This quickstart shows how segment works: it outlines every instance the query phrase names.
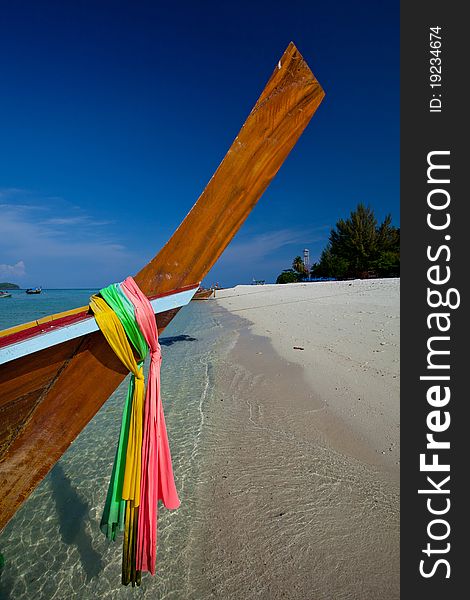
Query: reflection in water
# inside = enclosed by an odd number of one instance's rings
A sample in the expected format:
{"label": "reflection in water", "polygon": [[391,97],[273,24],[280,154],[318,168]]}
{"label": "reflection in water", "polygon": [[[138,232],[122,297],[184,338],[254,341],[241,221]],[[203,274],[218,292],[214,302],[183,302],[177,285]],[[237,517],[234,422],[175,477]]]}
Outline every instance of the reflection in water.
{"label": "reflection in water", "polygon": [[88,504],[82,500],[77,492],[72,486],[68,477],[65,473],[61,464],[57,463],[50,473],[50,482],[59,520],[59,529],[63,542],[68,545],[75,545],[79,553],[81,562],[88,581],[99,574],[103,567],[101,557],[93,548],[90,537],[85,528],[85,520],[89,518],[88,513]]}

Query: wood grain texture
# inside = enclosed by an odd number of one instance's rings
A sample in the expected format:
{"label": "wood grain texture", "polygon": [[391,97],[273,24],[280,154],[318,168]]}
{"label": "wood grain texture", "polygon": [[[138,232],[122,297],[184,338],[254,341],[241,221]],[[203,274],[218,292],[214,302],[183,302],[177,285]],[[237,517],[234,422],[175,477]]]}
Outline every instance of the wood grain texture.
{"label": "wood grain texture", "polygon": [[[150,296],[201,281],[227,246],[275,175],[308,123],[324,96],[324,92],[294,45],[290,44],[274,71],[259,99],[217,171],[186,218],[157,256],[134,277],[144,293]],[[19,430],[9,439],[0,463],[0,525],[1,529],[123,379],[126,374],[102,335],[98,332],[81,339],[77,348],[66,349],[67,358],[57,361],[51,357],[51,372],[41,371],[42,351],[30,356],[31,381],[18,378],[18,394],[14,390],[14,375],[17,361],[8,364],[9,374],[0,385],[0,398],[7,391],[9,399],[4,405],[5,409],[16,401],[20,405],[31,393],[29,409],[22,405]],[[159,330],[167,325],[177,310],[159,316]]]}
{"label": "wood grain texture", "polygon": [[4,455],[10,445],[24,425],[39,401],[44,392],[54,379],[67,360],[76,352],[81,342],[80,339],[72,340],[53,348],[49,348],[37,353],[33,356],[27,356],[14,361],[14,369],[9,363],[0,365],[0,456]]}
{"label": "wood grain texture", "polygon": [[[199,199],[171,239],[154,259],[141,270],[136,277],[137,284],[147,295],[156,289],[163,290],[178,287],[186,281],[202,280],[241,226],[271,181],[304,130],[324,96],[323,90],[293,43],[291,43],[282,57],[253,109],[225,157]],[[188,249],[193,260],[187,260]]]}

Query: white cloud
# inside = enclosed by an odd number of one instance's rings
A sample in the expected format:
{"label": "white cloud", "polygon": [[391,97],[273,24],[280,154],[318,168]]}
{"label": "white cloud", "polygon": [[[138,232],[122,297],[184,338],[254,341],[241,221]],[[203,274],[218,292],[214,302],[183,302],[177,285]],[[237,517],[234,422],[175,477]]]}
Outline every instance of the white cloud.
{"label": "white cloud", "polygon": [[[32,255],[36,258],[41,257],[81,257],[94,256],[99,261],[101,257],[117,252],[123,252],[125,248],[102,233],[93,232],[88,229],[88,217],[55,217],[48,220],[37,220],[35,212],[37,207],[32,207],[21,205],[0,205],[1,212],[0,227],[0,247],[6,252],[24,255]],[[73,234],[64,228],[73,225]]]}
{"label": "white cloud", "polygon": [[98,221],[92,220],[89,216],[85,215],[79,215],[81,216],[63,217],[57,217],[46,219],[39,223],[43,225],[60,226],[74,226],[78,225],[97,226],[101,226],[108,225],[113,223],[113,221]]}
{"label": "white cloud", "polygon": [[51,198],[34,197],[31,192],[21,193],[17,190],[1,190],[3,198],[0,207],[0,272],[11,277],[25,275],[24,263],[28,264],[28,280],[40,281],[44,287],[70,287],[103,284],[132,272],[132,265],[136,264],[136,257],[121,243],[117,240],[110,227],[112,221],[101,221],[86,213],[78,207],[67,204],[62,198],[56,205]]}
{"label": "white cloud", "polygon": [[24,193],[26,191],[19,188],[15,188],[11,187],[9,188],[0,188],[0,198],[7,198],[20,194]]}
{"label": "white cloud", "polygon": [[248,283],[253,279],[263,279],[274,282],[278,274],[284,269],[290,267],[294,256],[301,255],[304,248],[310,248],[312,259],[320,246],[324,246],[328,238],[330,227],[324,225],[315,227],[305,227],[287,228],[261,233],[251,230],[241,232],[223,253],[219,260],[206,277],[204,281],[204,285],[211,285],[218,281],[223,285],[234,285],[241,282]]}
{"label": "white cloud", "polygon": [[75,216],[73,217],[57,217],[46,219],[40,222],[40,224],[47,225],[57,226],[66,225],[76,225],[85,223],[87,221],[87,217],[83,216]]}
{"label": "white cloud", "polygon": [[23,277],[26,273],[24,261],[20,260],[16,264],[12,265],[4,264],[0,264],[0,277],[5,278],[10,278]]}
{"label": "white cloud", "polygon": [[233,242],[224,253],[220,262],[225,265],[257,262],[261,259],[268,257],[285,246],[295,244],[301,247],[324,239],[326,234],[326,228],[323,227],[312,230],[300,229],[284,229],[251,236],[248,238]]}

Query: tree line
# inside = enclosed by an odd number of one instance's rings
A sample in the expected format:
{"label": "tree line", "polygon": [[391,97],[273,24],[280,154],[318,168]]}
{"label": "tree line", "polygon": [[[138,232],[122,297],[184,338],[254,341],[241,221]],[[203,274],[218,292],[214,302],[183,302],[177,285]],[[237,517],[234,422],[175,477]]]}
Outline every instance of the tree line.
{"label": "tree line", "polygon": [[321,254],[318,262],[314,263],[309,273],[300,255],[294,258],[291,269],[284,270],[277,278],[277,283],[290,283],[304,280],[310,277],[317,278],[325,277],[339,279],[372,277],[395,277],[400,275],[400,229],[391,225],[391,215],[387,215],[383,222],[379,224],[372,209],[360,203],[347,219],[340,219],[330,233],[328,242]]}

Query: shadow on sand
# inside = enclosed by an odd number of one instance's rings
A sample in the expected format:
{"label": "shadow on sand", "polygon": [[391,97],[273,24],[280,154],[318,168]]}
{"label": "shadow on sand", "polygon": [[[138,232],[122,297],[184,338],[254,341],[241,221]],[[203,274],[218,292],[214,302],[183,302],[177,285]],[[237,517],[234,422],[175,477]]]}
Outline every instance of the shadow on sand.
{"label": "shadow on sand", "polygon": [[88,518],[88,504],[84,502],[71,484],[70,480],[59,463],[55,465],[50,474],[50,478],[53,497],[56,505],[59,521],[60,533],[65,544],[70,545],[75,545],[79,553],[81,562],[88,581],[99,574],[103,567],[100,555],[93,548],[90,537],[86,530],[85,523]]}
{"label": "shadow on sand", "polygon": [[159,342],[161,346],[170,346],[177,342],[192,341],[190,342],[197,341],[197,338],[191,337],[192,336],[185,334],[183,334],[178,336],[159,338]]}

